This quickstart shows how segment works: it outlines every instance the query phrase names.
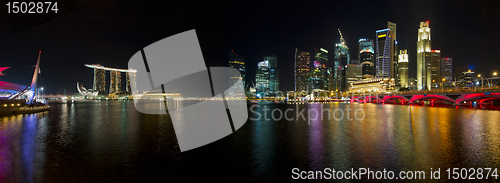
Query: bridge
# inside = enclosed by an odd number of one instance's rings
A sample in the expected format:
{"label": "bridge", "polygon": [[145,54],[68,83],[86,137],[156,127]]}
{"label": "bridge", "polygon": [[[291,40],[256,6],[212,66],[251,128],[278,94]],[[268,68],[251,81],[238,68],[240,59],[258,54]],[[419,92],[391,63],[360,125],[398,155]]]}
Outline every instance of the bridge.
{"label": "bridge", "polygon": [[387,94],[365,95],[354,95],[351,97],[351,102],[376,103],[395,103],[408,104],[423,103],[427,102],[432,103],[449,103],[455,105],[471,105],[475,102],[478,104],[483,105],[492,104],[492,102],[496,100],[500,100],[500,92],[496,91],[493,92],[489,91],[484,92],[464,93],[415,93]]}

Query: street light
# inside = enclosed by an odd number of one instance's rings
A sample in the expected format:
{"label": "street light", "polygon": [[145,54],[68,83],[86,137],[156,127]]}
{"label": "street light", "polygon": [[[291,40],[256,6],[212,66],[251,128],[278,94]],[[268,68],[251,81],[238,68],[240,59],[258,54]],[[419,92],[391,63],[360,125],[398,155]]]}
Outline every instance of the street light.
{"label": "street light", "polygon": [[442,80],[441,87],[442,85],[442,89],[444,92],[444,83],[446,79],[444,77]]}

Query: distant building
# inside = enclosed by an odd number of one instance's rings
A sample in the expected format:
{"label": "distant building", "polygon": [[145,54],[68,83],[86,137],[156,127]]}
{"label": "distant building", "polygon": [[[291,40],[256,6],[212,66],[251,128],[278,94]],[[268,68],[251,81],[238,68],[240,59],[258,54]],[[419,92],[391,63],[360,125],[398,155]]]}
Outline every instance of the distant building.
{"label": "distant building", "polygon": [[474,72],[470,70],[467,70],[462,72],[458,79],[458,86],[462,87],[463,88],[473,87],[477,85],[474,83],[476,80],[476,76]]}
{"label": "distant building", "polygon": [[109,88],[110,94],[113,94],[121,91],[121,72],[117,71],[110,71],[110,90]]}
{"label": "distant building", "polygon": [[350,64],[350,55],[348,51],[349,49],[345,43],[345,41],[340,31],[341,30],[338,30],[340,35],[340,42],[336,44],[335,45],[334,56],[334,60],[333,77],[332,88],[331,86],[330,90],[340,91],[344,91],[347,87],[345,85],[346,82],[345,77],[345,65]]}
{"label": "distant building", "polygon": [[429,21],[424,22],[420,22],[420,28],[418,29],[417,52],[417,90],[430,90],[432,81],[431,76],[431,34],[430,30]]}
{"label": "distant building", "polygon": [[351,85],[351,83],[358,81],[362,79],[362,66],[358,64],[347,64],[346,67],[346,74],[347,82],[346,84],[347,88],[346,87],[347,91]]}
{"label": "distant building", "polygon": [[270,92],[272,96],[275,96],[275,94],[277,91],[281,91],[279,89],[279,70],[277,66],[277,56],[273,54],[267,54],[269,55],[265,55],[263,59],[265,61],[269,61],[269,66],[270,88]]}
{"label": "distant building", "polygon": [[452,58],[448,57],[444,57],[446,58],[441,58],[441,70],[442,76],[445,80],[444,83],[444,87],[447,88],[453,87],[453,79],[452,72],[453,74],[452,65]]}
{"label": "distant building", "polygon": [[246,74],[245,61],[245,57],[243,56],[238,55],[237,53],[232,50],[229,52],[228,59],[228,66],[237,70],[240,72],[240,78],[243,82],[243,86],[247,86],[245,85],[246,83],[245,78]]}
{"label": "distant building", "polygon": [[409,80],[408,75],[409,77],[408,70],[409,70],[408,66],[409,64],[408,59],[408,55],[407,50],[400,50],[398,62],[400,80],[400,84],[401,88],[409,88]]}
{"label": "distant building", "polygon": [[394,81],[395,80],[388,77],[380,77],[376,78],[368,79],[352,82],[349,91],[355,93],[383,93],[388,92],[393,90],[395,85]]}
{"label": "distant building", "polygon": [[258,98],[271,97],[275,97],[276,92],[279,91],[279,73],[277,68],[277,57],[274,55],[269,55],[264,57],[264,61],[259,62],[258,65],[256,73],[256,83],[255,87],[256,91],[256,95]]}
{"label": "distant building", "polygon": [[326,49],[320,48],[315,51],[313,64],[310,66],[309,87],[309,93],[313,90],[328,90],[329,88],[330,80],[331,68],[329,67],[328,58],[328,52]]}
{"label": "distant building", "polygon": [[376,62],[375,66],[376,72],[376,76],[374,77],[390,77],[391,75],[391,46],[391,40],[389,36],[390,32],[390,29],[382,29],[384,30],[380,30],[376,31],[376,50],[375,56]]}
{"label": "distant building", "polygon": [[373,46],[373,40],[365,39],[360,39],[359,42],[359,51],[358,58],[360,63],[362,67],[362,74],[363,78],[372,78],[375,76],[374,67],[375,60],[374,55],[375,52]]}
{"label": "distant building", "polygon": [[97,91],[100,94],[105,94],[106,92],[106,71],[103,69],[98,68],[94,68],[94,76],[93,87],[93,91]]}
{"label": "distant building", "polygon": [[430,67],[431,71],[431,88],[437,89],[438,87],[439,89],[443,81],[441,80],[443,79],[441,75],[441,55],[440,50],[431,50],[431,63]]}
{"label": "distant building", "polygon": [[295,91],[300,92],[309,90],[308,89],[308,76],[310,69],[310,52],[300,51],[296,48],[295,55]]}

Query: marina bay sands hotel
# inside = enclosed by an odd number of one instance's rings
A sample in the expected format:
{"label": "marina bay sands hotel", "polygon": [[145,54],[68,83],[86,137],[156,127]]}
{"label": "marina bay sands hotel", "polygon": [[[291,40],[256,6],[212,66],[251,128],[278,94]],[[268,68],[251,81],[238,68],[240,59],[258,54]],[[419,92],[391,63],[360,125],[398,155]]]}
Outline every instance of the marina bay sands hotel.
{"label": "marina bay sands hotel", "polygon": [[[131,95],[133,87],[134,89],[136,85],[136,74],[137,70],[133,69],[120,69],[107,67],[97,64],[85,64],[86,67],[92,68],[94,69],[93,92],[97,91],[100,94],[120,94],[125,92]],[[106,71],[110,71],[110,83],[108,93],[106,90]],[[121,77],[124,73],[126,77],[126,87],[124,92],[122,89],[122,84]]]}

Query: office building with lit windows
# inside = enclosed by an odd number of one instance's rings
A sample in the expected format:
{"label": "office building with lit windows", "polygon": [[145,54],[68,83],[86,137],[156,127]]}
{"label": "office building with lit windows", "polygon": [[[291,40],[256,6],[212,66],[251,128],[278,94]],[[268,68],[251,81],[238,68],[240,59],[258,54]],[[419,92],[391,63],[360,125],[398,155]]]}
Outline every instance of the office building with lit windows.
{"label": "office building with lit windows", "polygon": [[309,86],[309,93],[313,90],[328,90],[330,79],[331,68],[329,67],[328,58],[328,52],[325,48],[321,48],[319,49],[315,49],[314,59],[313,63],[310,67]]}
{"label": "office building with lit windows", "polygon": [[391,75],[391,55],[391,40],[389,36],[390,36],[390,29],[384,29],[376,31],[375,60],[376,60],[375,67],[375,77],[390,77]]}
{"label": "office building with lit windows", "polygon": [[417,90],[430,90],[432,81],[431,76],[431,32],[429,24],[429,20],[425,22],[420,22],[420,26],[418,30],[417,49]]}
{"label": "office building with lit windows", "polygon": [[258,66],[256,72],[256,82],[255,80],[256,95],[258,98],[275,97],[276,92],[279,91],[279,72],[277,68],[277,58],[276,56],[271,54],[271,55],[264,56],[264,60],[258,63]]}
{"label": "office building with lit windows", "polygon": [[431,88],[435,88],[434,89],[440,88],[443,81],[442,79],[443,79],[441,75],[441,55],[440,50],[431,50],[431,63],[430,67],[431,71]]}
{"label": "office building with lit windows", "polygon": [[441,58],[441,70],[442,76],[444,79],[444,88],[448,88],[453,87],[453,77],[452,62],[452,58],[448,57],[443,57],[445,58]]}
{"label": "office building with lit windows", "polygon": [[340,30],[338,30],[340,35],[340,42],[336,44],[335,45],[334,56],[334,60],[333,77],[332,88],[331,86],[330,90],[339,91],[345,91],[347,87],[345,85],[346,82],[345,77],[345,65],[350,64],[350,55],[348,51],[349,49],[345,43],[345,41]]}
{"label": "office building with lit windows", "polygon": [[106,71],[103,69],[98,68],[94,68],[94,76],[93,87],[93,91],[97,91],[100,94],[105,94],[106,92]]}
{"label": "office building with lit windows", "polygon": [[358,55],[358,59],[361,65],[362,69],[362,77],[365,78],[373,78],[375,74],[374,73],[374,61],[375,63],[374,55],[375,51],[374,50],[373,44],[373,40],[365,39],[361,39],[359,40]]}
{"label": "office building with lit windows", "polygon": [[237,53],[232,50],[229,52],[228,59],[228,66],[237,70],[240,72],[240,78],[243,82],[243,86],[246,86],[245,83],[246,70],[245,65],[245,57],[243,56],[238,55]]}
{"label": "office building with lit windows", "polygon": [[[107,67],[97,64],[85,64],[85,66],[94,69],[94,91],[98,91],[100,95],[120,93],[123,93],[121,75],[126,72],[125,89],[126,92],[134,92],[132,91],[136,86],[136,74],[137,70],[133,69],[120,69]],[[110,71],[110,80],[109,93],[105,93],[106,83],[106,71]]]}
{"label": "office building with lit windows", "polygon": [[400,87],[403,88],[409,88],[410,84],[409,83],[408,65],[409,65],[408,59],[408,55],[407,50],[400,50],[398,57],[398,70],[400,81]]}
{"label": "office building with lit windows", "polygon": [[346,90],[349,90],[349,88],[351,85],[351,83],[353,83],[357,81],[362,80],[362,66],[358,64],[348,64],[344,67],[346,67],[346,87],[347,85]]}
{"label": "office building with lit windows", "polygon": [[295,53],[295,66],[294,64],[295,70],[295,83],[294,81],[295,87],[295,91],[298,92],[307,92],[308,90],[308,76],[310,69],[310,54],[309,52],[301,51],[300,50],[296,48]]}

